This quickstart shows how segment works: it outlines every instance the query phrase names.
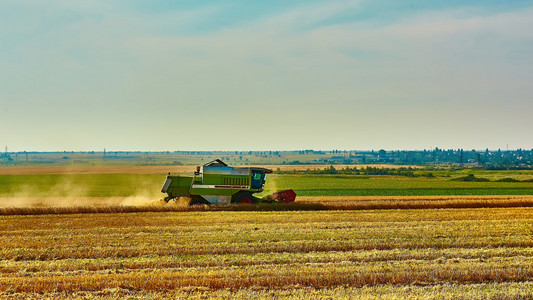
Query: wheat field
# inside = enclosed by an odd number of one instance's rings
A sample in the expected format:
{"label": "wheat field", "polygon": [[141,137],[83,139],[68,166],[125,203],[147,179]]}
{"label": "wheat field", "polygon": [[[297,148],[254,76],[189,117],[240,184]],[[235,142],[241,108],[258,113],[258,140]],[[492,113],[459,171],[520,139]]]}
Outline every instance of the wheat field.
{"label": "wheat field", "polygon": [[60,298],[99,297],[117,298],[122,297],[165,298],[182,297],[254,298],[341,298],[434,297],[452,298],[467,295],[469,299],[506,296],[531,298],[533,288],[533,207],[512,207],[508,208],[335,210],[315,211],[199,211],[51,214],[33,215],[0,215],[0,238],[3,246],[0,252],[0,298],[37,297]]}

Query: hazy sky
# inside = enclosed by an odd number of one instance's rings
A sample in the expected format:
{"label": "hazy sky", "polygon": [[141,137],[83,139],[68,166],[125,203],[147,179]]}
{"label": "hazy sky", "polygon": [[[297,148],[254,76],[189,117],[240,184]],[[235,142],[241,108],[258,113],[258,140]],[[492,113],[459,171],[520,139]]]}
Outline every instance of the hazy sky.
{"label": "hazy sky", "polygon": [[381,1],[207,1],[133,0],[112,1],[58,0],[0,0],[0,146],[10,151],[39,150],[204,150],[383,149],[389,150],[445,148],[484,149],[533,148],[533,1]]}

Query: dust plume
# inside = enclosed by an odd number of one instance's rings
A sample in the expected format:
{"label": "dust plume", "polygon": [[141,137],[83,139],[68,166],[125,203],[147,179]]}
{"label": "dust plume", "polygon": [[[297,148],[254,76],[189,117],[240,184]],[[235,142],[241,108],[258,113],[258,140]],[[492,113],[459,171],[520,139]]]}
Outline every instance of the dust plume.
{"label": "dust plume", "polygon": [[99,206],[122,205],[134,206],[158,204],[163,197],[163,194],[158,194],[160,186],[155,186],[150,182],[142,182],[134,178],[127,184],[129,191],[127,196],[111,196],[107,197],[95,196],[100,194],[98,185],[90,184],[85,182],[79,178],[75,179],[71,176],[61,176],[57,182],[44,188],[30,182],[19,186],[13,190],[0,196],[0,207],[58,207],[81,206]]}

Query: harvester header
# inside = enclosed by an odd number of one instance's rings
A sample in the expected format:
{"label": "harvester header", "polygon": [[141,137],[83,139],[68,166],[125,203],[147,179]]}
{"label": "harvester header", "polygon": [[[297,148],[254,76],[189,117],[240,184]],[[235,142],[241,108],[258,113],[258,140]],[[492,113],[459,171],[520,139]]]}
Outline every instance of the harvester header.
{"label": "harvester header", "polygon": [[292,190],[288,190],[282,191],[260,198],[253,196],[254,193],[258,193],[263,191],[267,175],[273,172],[272,170],[259,167],[230,167],[222,161],[218,159],[201,166],[198,166],[196,172],[191,176],[168,175],[161,190],[160,191],[169,195],[163,199],[167,202],[181,197],[188,198],[190,205],[199,204],[252,204],[262,202],[272,202],[274,201],[290,203],[295,201],[296,193]]}

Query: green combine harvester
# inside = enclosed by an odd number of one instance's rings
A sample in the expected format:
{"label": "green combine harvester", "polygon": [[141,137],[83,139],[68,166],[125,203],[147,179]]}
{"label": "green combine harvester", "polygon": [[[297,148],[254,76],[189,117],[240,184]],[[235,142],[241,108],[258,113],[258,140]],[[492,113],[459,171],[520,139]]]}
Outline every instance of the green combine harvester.
{"label": "green combine harvester", "polygon": [[263,202],[282,202],[289,203],[295,201],[296,195],[293,190],[285,190],[260,198],[255,197],[252,195],[263,191],[267,175],[273,172],[272,170],[258,167],[231,167],[218,159],[198,167],[193,176],[177,176],[168,175],[161,190],[162,193],[167,193],[168,196],[163,199],[167,202],[174,199],[184,198],[188,199],[190,205],[201,204],[253,204]]}

